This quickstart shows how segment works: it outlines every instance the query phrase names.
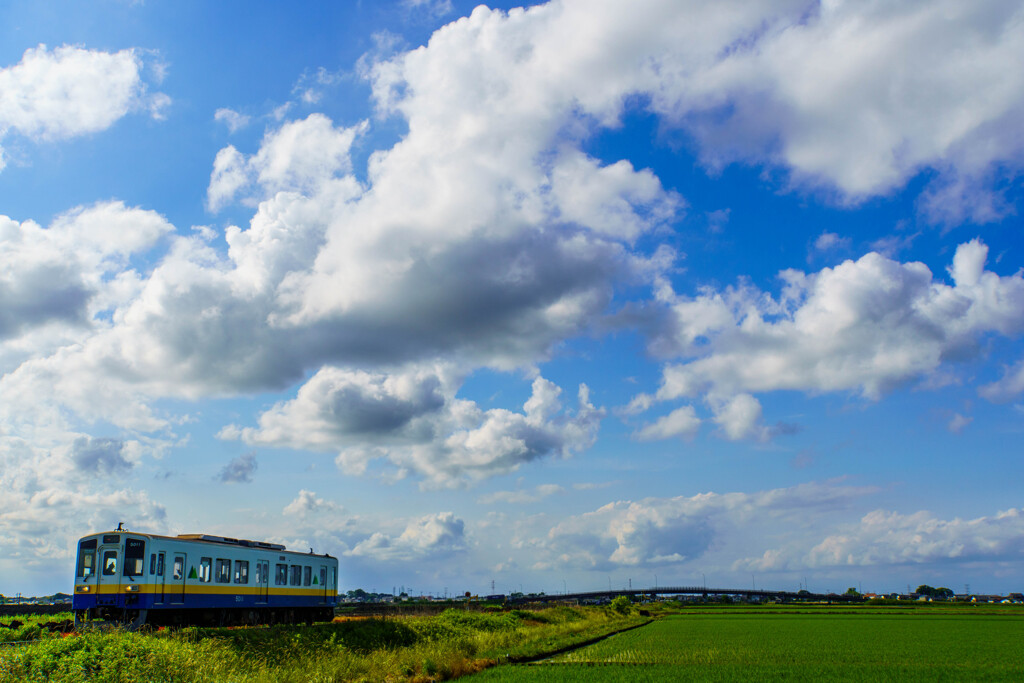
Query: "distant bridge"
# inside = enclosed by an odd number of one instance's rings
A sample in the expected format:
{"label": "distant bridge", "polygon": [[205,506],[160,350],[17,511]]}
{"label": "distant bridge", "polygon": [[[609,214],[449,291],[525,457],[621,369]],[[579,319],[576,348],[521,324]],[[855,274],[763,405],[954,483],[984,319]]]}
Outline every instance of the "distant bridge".
{"label": "distant bridge", "polygon": [[509,602],[520,603],[563,601],[579,601],[609,599],[620,596],[635,597],[647,596],[651,597],[673,595],[699,595],[704,597],[713,596],[741,596],[746,599],[756,598],[785,602],[798,601],[856,602],[864,600],[862,596],[830,593],[824,594],[801,592],[727,588],[711,588],[703,586],[675,586],[661,587],[629,589],[526,596],[507,599]]}

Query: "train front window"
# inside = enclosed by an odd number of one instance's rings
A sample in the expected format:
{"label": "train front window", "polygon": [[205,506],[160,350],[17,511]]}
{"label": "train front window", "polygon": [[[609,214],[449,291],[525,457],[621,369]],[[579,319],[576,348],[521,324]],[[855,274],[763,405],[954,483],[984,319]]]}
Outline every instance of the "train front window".
{"label": "train front window", "polygon": [[80,577],[87,578],[95,573],[95,566],[97,542],[94,538],[80,542],[76,575]]}
{"label": "train front window", "polygon": [[106,550],[103,555],[103,567],[102,571],[103,575],[108,576],[116,575],[117,567],[117,550]]}
{"label": "train front window", "polygon": [[143,572],[145,553],[145,542],[140,539],[136,539],[128,538],[125,544],[125,554],[123,571],[123,575],[129,577],[142,576]]}

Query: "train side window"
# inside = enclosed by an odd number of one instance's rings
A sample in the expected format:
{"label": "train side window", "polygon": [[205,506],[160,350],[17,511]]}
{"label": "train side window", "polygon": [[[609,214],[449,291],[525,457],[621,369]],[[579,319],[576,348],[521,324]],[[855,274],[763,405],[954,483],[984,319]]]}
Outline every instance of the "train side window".
{"label": "train side window", "polygon": [[287,564],[276,564],[275,585],[287,585]]}
{"label": "train side window", "polygon": [[116,574],[117,566],[117,550],[108,550],[104,552],[103,559],[103,575],[111,576]]}
{"label": "train side window", "polygon": [[303,568],[303,586],[311,586],[312,568],[308,566]]}
{"label": "train side window", "polygon": [[95,566],[97,542],[95,539],[81,541],[79,548],[78,565],[76,575],[82,577],[87,578],[95,573]]}
{"label": "train side window", "polygon": [[198,578],[200,582],[208,583],[211,579],[211,573],[212,559],[208,557],[201,558]]}
{"label": "train side window", "polygon": [[319,571],[319,579],[321,587],[326,587],[327,572],[325,566],[320,566]]}
{"label": "train side window", "polygon": [[332,568],[331,571],[331,578],[330,587],[333,587],[332,588],[336,586],[336,568]]}
{"label": "train side window", "polygon": [[163,553],[160,553],[158,556],[156,566],[156,575],[162,577],[164,574],[164,567],[165,557]]}
{"label": "train side window", "polygon": [[262,585],[264,582],[262,574],[262,564],[257,561],[255,569],[255,583],[258,585]]}
{"label": "train side window", "polygon": [[231,583],[231,560],[218,558],[216,561],[216,573],[215,571],[216,582],[221,583]]}
{"label": "train side window", "polygon": [[154,575],[156,568],[156,556],[155,552],[150,554],[149,571],[149,575]]}
{"label": "train side window", "polygon": [[302,567],[298,565],[290,565],[290,579],[289,584],[293,586],[297,586],[301,585],[301,573]]}
{"label": "train side window", "polygon": [[184,559],[180,557],[175,557],[173,564],[172,576],[173,580],[182,580],[184,576]]}
{"label": "train side window", "polygon": [[243,561],[235,560],[235,567],[234,582],[240,584],[248,584],[248,573],[249,565],[248,561]]}

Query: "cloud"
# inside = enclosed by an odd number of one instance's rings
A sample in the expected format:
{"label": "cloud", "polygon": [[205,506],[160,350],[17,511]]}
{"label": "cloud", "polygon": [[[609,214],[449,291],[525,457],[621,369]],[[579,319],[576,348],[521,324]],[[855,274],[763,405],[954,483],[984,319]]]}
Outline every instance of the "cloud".
{"label": "cloud", "polygon": [[848,249],[851,243],[850,239],[841,237],[838,234],[829,232],[822,232],[816,239],[813,246],[816,251],[821,252],[826,252],[841,249]]}
{"label": "cloud", "polygon": [[315,492],[302,489],[294,500],[284,507],[283,514],[291,516],[306,517],[320,513],[326,513],[332,515],[340,514],[344,512],[344,508],[337,504],[321,498],[317,498]]}
{"label": "cloud", "polygon": [[[804,526],[798,520],[805,519],[811,511],[816,517],[844,510],[853,502],[877,491],[868,487],[839,486],[834,483],[810,483],[787,488],[751,493],[704,493],[696,495],[612,502],[594,511],[566,518],[554,526],[544,539],[533,545],[538,557],[537,569],[564,566],[606,571],[618,568],[683,564],[706,555],[730,555],[738,549],[775,540],[785,529]],[[729,548],[721,549],[723,543],[729,544]]]}
{"label": "cloud", "polygon": [[452,12],[453,8],[451,0],[402,0],[402,5],[411,9],[424,11],[432,17],[440,17],[448,14]]}
{"label": "cloud", "polygon": [[135,465],[125,454],[125,443],[120,439],[80,437],[73,444],[71,460],[79,471],[94,475],[124,475]]}
{"label": "cloud", "polygon": [[979,394],[990,401],[998,403],[1005,403],[1013,400],[1024,391],[1024,359],[1012,366],[1005,368],[1002,378],[979,388]]}
{"label": "cloud", "polygon": [[249,116],[235,111],[229,108],[218,108],[214,115],[214,120],[220,122],[224,123],[232,134],[240,130],[248,125],[250,121]]}
{"label": "cloud", "polygon": [[247,453],[239,456],[233,459],[221,470],[217,476],[217,480],[223,483],[251,483],[258,465],[254,453]]}
{"label": "cloud", "polygon": [[957,413],[952,417],[947,424],[947,429],[954,434],[960,434],[974,419]]}
{"label": "cloud", "polygon": [[1004,560],[1019,561],[1024,552],[1024,511],[1012,508],[994,515],[968,520],[942,520],[923,510],[909,515],[877,509],[865,515],[859,523],[827,537],[811,549],[807,558],[808,565],[814,567],[837,566],[906,565],[946,561],[968,562],[986,560]]}
{"label": "cloud", "polygon": [[694,437],[699,429],[701,422],[692,406],[683,406],[674,410],[670,413],[660,418],[655,423],[647,424],[635,433],[634,437],[640,441],[661,440],[676,437],[689,439]]}
{"label": "cloud", "polygon": [[[811,275],[790,270],[780,273],[784,286],[779,299],[745,285],[720,291],[706,289],[695,297],[679,297],[663,289],[661,296],[670,312],[669,333],[654,337],[652,348],[661,353],[693,358],[664,366],[661,386],[654,396],[642,394],[630,401],[634,413],[658,401],[705,394],[727,437],[760,433],[753,426],[760,417],[760,407],[749,393],[787,390],[811,392],[854,391],[875,400],[899,384],[935,373],[945,363],[972,356],[979,339],[986,334],[1018,335],[1024,328],[1024,275],[1000,276],[985,269],[988,248],[977,239],[958,246],[950,269],[953,285],[942,283],[921,263],[899,263],[874,252]],[[994,397],[1000,393],[994,389],[982,389]]]}
{"label": "cloud", "polygon": [[[1024,149],[1013,123],[1022,115],[1024,70],[1004,65],[1021,63],[1023,22],[1020,6],[992,1],[965,5],[951,0],[923,5],[911,3],[822,3],[806,14],[806,4],[773,5],[774,16],[750,5],[732,25],[721,22],[734,39],[727,42],[710,22],[693,22],[722,49],[703,61],[677,62],[670,50],[662,60],[674,67],[656,95],[654,108],[677,119],[699,139],[706,164],[718,165],[738,160],[768,161],[788,170],[793,183],[832,187],[848,202],[891,192],[928,167],[940,175],[929,189],[926,213],[934,219],[987,221],[1006,213],[993,208],[992,171],[999,166],[1019,173]],[[745,21],[760,13],[762,25],[752,28]],[[693,18],[693,9],[679,5],[679,12]]]}
{"label": "cloud", "polygon": [[714,4],[653,0],[629,7],[567,0],[507,13],[481,8],[436,32],[428,46],[374,67],[375,93],[383,111],[401,110],[414,124],[450,116],[450,132],[436,141],[440,149],[455,131],[483,139],[485,116],[503,117],[514,135],[572,98],[579,112],[607,126],[617,121],[628,95],[646,94],[649,109],[694,137],[704,163],[713,168],[736,162],[774,165],[786,172],[793,187],[824,188],[848,204],[895,191],[924,170],[937,176],[922,198],[923,215],[939,222],[996,220],[1007,212],[994,188],[997,172],[1019,174],[1024,155],[1016,124],[1024,108],[1023,11],[1017,6],[995,0],[967,5],[951,0],[927,4],[874,2],[821,4],[810,9],[802,2],[775,3],[770,7],[747,3]]}
{"label": "cloud", "polygon": [[295,399],[280,403],[261,415],[258,428],[229,427],[221,433],[222,438],[239,438],[252,445],[339,451],[338,465],[349,474],[362,474],[372,460],[383,459],[402,472],[411,470],[432,485],[452,486],[516,469],[522,464],[542,457],[567,457],[592,445],[603,412],[590,404],[587,388],[581,385],[576,413],[564,411],[558,399],[561,389],[541,377],[534,380],[532,393],[520,414],[502,409],[481,410],[474,402],[455,397],[459,379],[446,368],[434,368],[384,374],[324,367],[299,390]]}
{"label": "cloud", "polygon": [[762,418],[762,407],[759,401],[749,394],[739,394],[726,401],[722,402],[714,401],[715,414],[713,421],[718,424],[726,438],[730,440],[738,440],[751,438],[765,442],[770,436],[769,430],[761,424]]}
{"label": "cloud", "polygon": [[465,522],[450,512],[442,512],[421,517],[410,521],[400,535],[394,537],[382,532],[375,532],[368,538],[358,543],[344,555],[349,556],[370,558],[376,562],[411,562],[447,556],[465,550]]}
{"label": "cloud", "polygon": [[319,186],[337,177],[351,174],[350,149],[355,138],[367,128],[365,123],[349,128],[335,128],[331,120],[323,114],[315,113],[302,120],[287,122],[279,128],[266,134],[258,152],[247,159],[232,145],[221,149],[216,156],[207,195],[207,204],[211,211],[216,211],[232,200],[237,192],[249,184],[259,185],[265,197],[284,190],[294,192],[315,193]]}
{"label": "cloud", "polygon": [[126,207],[123,202],[113,201],[78,207],[60,215],[45,229],[32,221],[18,222],[0,214],[0,260],[6,264],[0,275],[0,344],[43,325],[60,323],[86,327],[95,313],[116,301],[136,277],[130,269],[130,257],[151,248],[174,228],[156,212]]}
{"label": "cloud", "polygon": [[0,141],[13,131],[33,140],[54,141],[105,130],[133,110],[148,109],[156,119],[171,100],[161,93],[150,95],[141,77],[142,61],[135,50],[127,50],[111,53],[64,45],[51,51],[44,45],[26,50],[18,64],[0,69]]}
{"label": "cloud", "polygon": [[543,499],[552,495],[564,492],[564,490],[561,486],[553,484],[541,484],[530,490],[506,491],[499,491],[479,497],[476,501],[480,504],[506,503],[511,504],[525,504],[538,502]]}

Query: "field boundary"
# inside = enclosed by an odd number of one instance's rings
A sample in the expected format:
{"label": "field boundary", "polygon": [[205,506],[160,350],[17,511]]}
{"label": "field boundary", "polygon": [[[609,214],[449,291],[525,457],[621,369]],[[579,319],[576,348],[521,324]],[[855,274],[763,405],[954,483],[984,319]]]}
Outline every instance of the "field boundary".
{"label": "field boundary", "polygon": [[600,636],[593,637],[581,642],[559,648],[555,650],[536,655],[522,656],[510,656],[506,661],[511,664],[530,664],[535,663],[600,642],[616,635],[649,625],[656,620],[650,619],[642,623],[631,625]]}

